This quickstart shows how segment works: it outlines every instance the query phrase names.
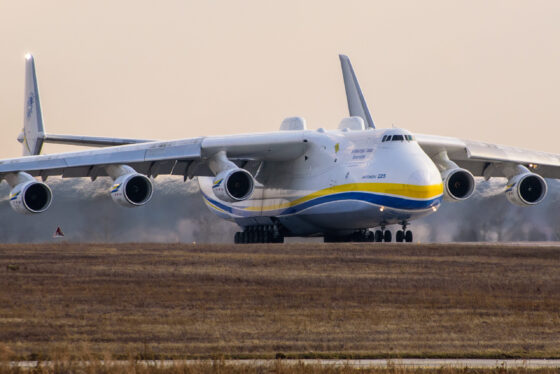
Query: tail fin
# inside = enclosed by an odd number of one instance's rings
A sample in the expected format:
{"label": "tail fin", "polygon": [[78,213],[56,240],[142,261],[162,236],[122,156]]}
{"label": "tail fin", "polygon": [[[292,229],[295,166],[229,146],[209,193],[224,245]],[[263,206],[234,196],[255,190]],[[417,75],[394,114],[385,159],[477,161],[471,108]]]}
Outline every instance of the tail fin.
{"label": "tail fin", "polygon": [[358,116],[362,118],[367,126],[371,128],[375,128],[375,126],[360,87],[349,58],[345,55],[339,55],[342,70],[346,93],[349,111],[350,116]]}
{"label": "tail fin", "polygon": [[23,145],[23,155],[36,155],[40,154],[45,136],[45,134],[39,96],[34,60],[31,54],[26,54],[25,77],[24,120],[23,130],[18,139]]}

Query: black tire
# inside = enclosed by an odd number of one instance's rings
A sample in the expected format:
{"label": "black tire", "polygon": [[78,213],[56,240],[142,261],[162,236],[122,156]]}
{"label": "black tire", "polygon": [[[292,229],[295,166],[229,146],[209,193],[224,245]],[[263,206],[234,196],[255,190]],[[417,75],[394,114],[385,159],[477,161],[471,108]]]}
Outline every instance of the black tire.
{"label": "black tire", "polygon": [[366,235],[367,235],[367,237],[366,241],[369,242],[374,242],[375,240],[375,236],[374,232],[370,231],[368,231]]}
{"label": "black tire", "polygon": [[405,237],[405,241],[408,242],[412,242],[413,240],[413,236],[412,232],[408,230],[407,232],[406,230]]}
{"label": "black tire", "polygon": [[240,232],[236,232],[234,236],[234,242],[235,244],[239,244],[240,242]]}
{"label": "black tire", "polygon": [[398,230],[396,234],[396,242],[403,242],[404,238],[404,232],[402,230]]}
{"label": "black tire", "polygon": [[392,234],[390,230],[385,230],[384,235],[383,233],[383,238],[384,242],[391,242],[392,240]]}
{"label": "black tire", "polygon": [[375,242],[382,242],[383,238],[383,234],[381,230],[376,230],[375,233]]}

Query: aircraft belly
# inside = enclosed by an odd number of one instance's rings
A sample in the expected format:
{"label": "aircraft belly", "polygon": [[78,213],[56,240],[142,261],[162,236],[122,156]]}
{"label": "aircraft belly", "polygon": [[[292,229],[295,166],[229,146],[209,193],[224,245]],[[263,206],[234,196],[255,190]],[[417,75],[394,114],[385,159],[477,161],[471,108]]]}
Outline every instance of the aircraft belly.
{"label": "aircraft belly", "polygon": [[[299,220],[302,220],[323,232],[326,230],[331,231],[335,231],[354,230],[362,228],[371,228],[386,225],[397,224],[403,221],[409,221],[434,212],[432,207],[411,210],[407,209],[395,209],[384,207],[381,211],[381,206],[358,200],[351,200],[349,201],[334,201],[315,206],[302,211],[294,216]],[[439,205],[439,202],[434,202],[434,206]],[[290,217],[285,217],[284,221],[290,219]]]}

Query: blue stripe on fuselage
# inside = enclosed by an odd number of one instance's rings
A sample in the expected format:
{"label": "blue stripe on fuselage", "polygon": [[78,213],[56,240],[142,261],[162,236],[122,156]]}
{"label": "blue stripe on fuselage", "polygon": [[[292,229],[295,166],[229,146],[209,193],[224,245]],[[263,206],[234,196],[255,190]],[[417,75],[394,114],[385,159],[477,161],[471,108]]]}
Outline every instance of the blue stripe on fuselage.
{"label": "blue stripe on fuselage", "polygon": [[288,208],[282,209],[259,211],[248,211],[242,208],[232,207],[210,198],[207,195],[203,194],[208,201],[227,212],[235,215],[248,217],[257,215],[274,216],[278,216],[295,214],[309,208],[318,205],[332,202],[349,201],[361,201],[381,206],[402,210],[424,210],[440,204],[442,200],[442,196],[427,200],[416,200],[366,192],[343,192],[319,197]]}

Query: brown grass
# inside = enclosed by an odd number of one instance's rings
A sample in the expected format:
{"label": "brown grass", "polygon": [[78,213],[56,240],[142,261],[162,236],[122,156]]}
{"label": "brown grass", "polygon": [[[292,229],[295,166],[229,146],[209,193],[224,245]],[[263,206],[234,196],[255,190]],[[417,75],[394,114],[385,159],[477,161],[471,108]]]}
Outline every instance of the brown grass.
{"label": "brown grass", "polygon": [[185,374],[262,374],[266,373],[277,374],[426,374],[430,373],[447,374],[554,374],[559,372],[555,369],[544,369],[510,368],[499,367],[488,369],[476,369],[443,367],[435,369],[409,368],[391,365],[385,368],[358,368],[347,366],[342,366],[307,364],[300,362],[292,364],[287,364],[281,361],[277,361],[270,364],[230,364],[219,360],[188,363],[175,362],[171,365],[166,365],[161,362],[154,362],[146,364],[133,361],[125,363],[105,363],[100,361],[84,362],[69,360],[71,361],[57,361],[48,366],[42,363],[30,368],[25,368],[0,364],[0,374],[25,374],[29,373],[38,374],[72,374],[76,373],[91,374]]}
{"label": "brown grass", "polygon": [[356,368],[348,366],[337,366],[299,363],[291,364],[286,364],[280,361],[265,365],[257,364],[228,364],[223,361],[215,360],[213,361],[202,361],[195,363],[174,363],[170,365],[165,365],[160,362],[145,364],[132,361],[122,364],[106,364],[100,361],[85,363],[77,361],[58,361],[50,365],[39,364],[30,368],[23,368],[0,364],[0,374],[72,374],[76,373],[91,374],[216,374],[262,374],[266,373],[277,374],[427,374],[431,373],[446,374],[555,374],[559,372],[555,369],[549,369],[507,368],[499,367],[488,369],[476,369],[443,367],[435,369],[411,368],[392,366],[385,368]]}
{"label": "brown grass", "polygon": [[12,358],[51,358],[60,352],[68,356],[80,350],[100,356],[109,351],[112,357],[274,357],[279,351],[290,357],[560,357],[560,247],[460,245],[289,244],[281,245],[184,245],[138,244],[106,245],[65,244],[61,245],[0,245],[0,354]]}

